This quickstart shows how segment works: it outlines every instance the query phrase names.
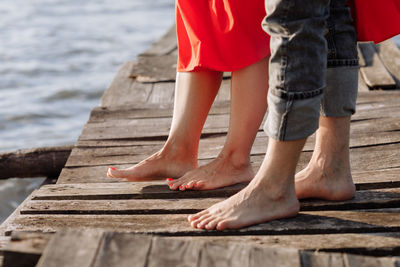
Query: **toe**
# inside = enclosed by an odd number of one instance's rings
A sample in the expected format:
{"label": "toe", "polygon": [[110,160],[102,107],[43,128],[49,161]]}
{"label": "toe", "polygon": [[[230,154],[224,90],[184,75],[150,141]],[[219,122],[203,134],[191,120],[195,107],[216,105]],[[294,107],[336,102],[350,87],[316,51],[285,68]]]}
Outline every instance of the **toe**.
{"label": "toe", "polygon": [[204,187],[205,183],[205,182],[201,180],[196,182],[195,181],[194,188],[195,189],[202,189]]}
{"label": "toe", "polygon": [[214,219],[210,221],[209,221],[207,225],[205,225],[205,229],[210,230],[211,230],[215,229],[220,220],[219,218],[216,218]]}
{"label": "toe", "polygon": [[193,221],[208,213],[208,210],[204,210],[195,214],[191,215],[188,216],[189,221]]}
{"label": "toe", "polygon": [[230,220],[226,219],[224,220],[222,220],[217,223],[216,228],[216,229],[220,231],[228,229],[232,229],[236,227],[232,227],[231,222]]}
{"label": "toe", "polygon": [[187,183],[185,187],[187,188],[185,189],[193,189],[195,184],[195,181],[191,181]]}
{"label": "toe", "polygon": [[204,229],[206,229],[206,225],[210,224],[208,223],[215,220],[216,219],[212,216],[210,216],[202,220],[197,224],[197,228]]}

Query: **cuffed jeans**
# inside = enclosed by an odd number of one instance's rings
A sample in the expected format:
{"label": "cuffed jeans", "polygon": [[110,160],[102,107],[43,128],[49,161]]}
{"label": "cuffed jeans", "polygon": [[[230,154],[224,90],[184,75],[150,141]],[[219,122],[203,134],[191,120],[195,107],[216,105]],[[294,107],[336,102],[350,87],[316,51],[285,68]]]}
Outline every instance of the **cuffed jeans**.
{"label": "cuffed jeans", "polygon": [[271,51],[268,102],[269,106],[267,119],[264,128],[268,136],[281,141],[305,138],[315,132],[318,127],[319,116],[339,117],[352,115],[355,111],[358,83],[358,59],[356,47],[356,36],[349,9],[345,4],[347,0],[265,0],[267,15],[263,23],[263,28],[271,37]]}

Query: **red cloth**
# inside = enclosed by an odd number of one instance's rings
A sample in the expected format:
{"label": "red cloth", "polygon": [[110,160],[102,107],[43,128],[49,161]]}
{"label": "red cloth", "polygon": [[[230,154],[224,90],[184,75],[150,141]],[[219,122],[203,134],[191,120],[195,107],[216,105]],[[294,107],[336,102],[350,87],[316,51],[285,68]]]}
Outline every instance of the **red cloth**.
{"label": "red cloth", "polygon": [[261,23],[265,16],[264,0],[253,0],[247,3],[242,0],[176,0],[176,18],[178,45],[179,49],[177,71],[191,71],[200,68],[206,68],[221,71],[231,71],[239,69],[252,64],[260,60],[269,54],[269,36],[262,30]]}
{"label": "red cloth", "polygon": [[[264,0],[254,0],[250,3],[243,4],[243,0],[176,0],[176,18],[178,45],[179,47],[177,71],[192,71],[197,69],[206,68],[221,71],[233,71],[250,65],[269,55],[269,36],[262,30],[261,23],[265,16]],[[400,0],[350,0],[349,4],[352,9],[357,35],[359,41],[373,41],[377,43],[390,38],[400,33]]]}
{"label": "red cloth", "polygon": [[350,1],[349,3],[352,8],[352,14],[355,21],[355,25],[359,42],[360,41],[373,41],[376,43],[386,40],[400,33],[400,0],[354,0],[354,2]]}

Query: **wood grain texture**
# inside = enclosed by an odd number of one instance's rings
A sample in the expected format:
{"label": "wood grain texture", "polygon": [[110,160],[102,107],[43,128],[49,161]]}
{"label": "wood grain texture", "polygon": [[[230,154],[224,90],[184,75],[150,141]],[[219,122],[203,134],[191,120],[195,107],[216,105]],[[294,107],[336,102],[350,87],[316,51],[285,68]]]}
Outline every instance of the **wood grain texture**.
{"label": "wood grain texture", "polygon": [[107,267],[111,266],[128,267],[134,266],[141,267],[148,266],[148,255],[152,247],[152,237],[148,236],[144,236],[121,234],[111,232],[107,232],[102,240],[95,260],[92,266],[95,267]]}
{"label": "wood grain texture", "polygon": [[68,158],[72,150],[72,146],[60,146],[58,147],[47,147],[21,150],[0,154],[0,179],[4,179],[17,177],[21,178],[34,177],[58,177]]}
{"label": "wood grain texture", "polygon": [[396,82],[397,86],[397,88],[400,88],[400,51],[399,49],[392,39],[389,39],[379,44],[375,45],[375,49],[379,52],[379,56],[383,62],[386,68],[391,72],[392,76]]}
{"label": "wood grain texture", "polygon": [[63,228],[85,228],[102,229],[120,232],[126,232],[152,234],[173,235],[261,235],[293,234],[310,234],[357,233],[388,232],[400,232],[400,216],[399,209],[383,209],[380,210],[325,211],[301,212],[298,216],[288,219],[275,220],[270,222],[252,226],[238,230],[229,230],[221,232],[215,231],[208,231],[191,228],[187,220],[187,215],[163,215],[46,215],[21,215],[16,218],[6,226],[6,232],[19,231],[23,230],[28,231],[37,231],[50,232],[57,231]]}
{"label": "wood grain texture", "polygon": [[[109,191],[109,194],[104,194],[94,195],[88,190],[76,190],[75,195],[71,192],[61,192],[61,194],[57,194],[53,191],[53,195],[39,192],[33,196],[33,200],[26,203],[22,208],[20,214],[130,214],[181,214],[194,213],[207,208],[214,204],[223,200],[227,194],[233,194],[242,187],[237,186],[228,192],[219,191],[206,193],[197,192],[189,195],[192,198],[182,198],[181,193],[171,194],[161,194],[155,191],[153,197],[145,193],[142,197],[140,192],[128,194],[124,189],[121,196],[117,190],[102,188],[97,191]],[[305,211],[316,210],[342,210],[361,209],[390,208],[400,206],[400,188],[394,188],[392,189],[385,189],[365,190],[357,191],[355,196],[352,200],[343,201],[301,200],[301,210]],[[212,194],[220,197],[205,197]],[[60,188],[66,188],[61,185]],[[170,198],[163,198],[167,196]]]}
{"label": "wood grain texture", "polygon": [[60,231],[53,236],[45,250],[37,265],[39,267],[91,267],[97,255],[97,251],[104,234],[103,231],[96,230],[76,231],[67,230],[65,231]]}
{"label": "wood grain texture", "polygon": [[116,76],[109,87],[105,92],[102,97],[100,107],[121,106],[127,106],[132,104],[145,103],[147,100],[153,88],[153,84],[143,84],[138,82],[134,79],[129,77],[133,67],[134,62],[126,62],[119,70]]}
{"label": "wood grain texture", "polygon": [[384,89],[389,88],[396,88],[396,83],[392,77],[390,73],[385,67],[380,58],[372,43],[359,43],[358,46],[360,58],[361,58],[360,63],[361,67],[360,69],[362,77],[367,85],[371,88],[377,89],[378,88]]}

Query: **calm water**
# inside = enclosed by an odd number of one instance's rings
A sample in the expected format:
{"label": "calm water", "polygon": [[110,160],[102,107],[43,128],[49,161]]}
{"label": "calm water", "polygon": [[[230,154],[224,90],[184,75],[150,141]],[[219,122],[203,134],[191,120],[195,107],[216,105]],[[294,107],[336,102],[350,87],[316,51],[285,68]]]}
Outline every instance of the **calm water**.
{"label": "calm water", "polygon": [[[75,142],[88,118],[90,110],[99,103],[100,98],[123,62],[135,59],[137,55],[163,34],[174,21],[174,0],[169,0],[83,0],[0,0],[0,152],[24,148],[69,144]],[[0,222],[4,220],[33,189],[41,183],[43,179],[12,179],[0,182]]]}

